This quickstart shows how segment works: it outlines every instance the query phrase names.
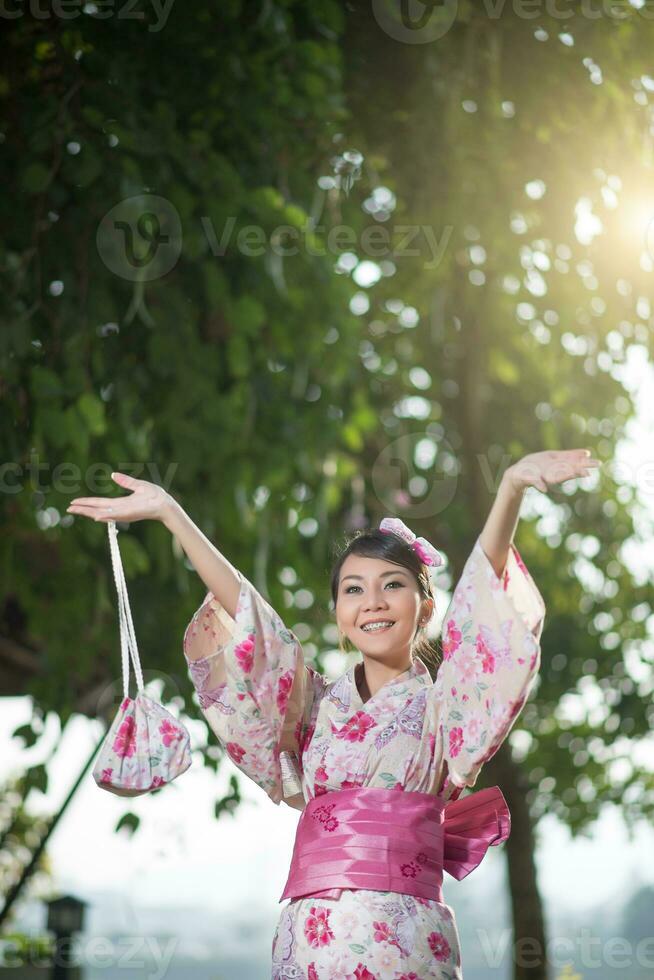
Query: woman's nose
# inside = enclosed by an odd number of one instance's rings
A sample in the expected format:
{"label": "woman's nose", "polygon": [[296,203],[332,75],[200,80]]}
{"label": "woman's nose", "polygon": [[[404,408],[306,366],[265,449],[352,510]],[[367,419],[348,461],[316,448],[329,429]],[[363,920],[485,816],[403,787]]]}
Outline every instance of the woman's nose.
{"label": "woman's nose", "polygon": [[383,594],[375,595],[371,594],[363,604],[363,609],[372,609],[385,608],[387,604]]}

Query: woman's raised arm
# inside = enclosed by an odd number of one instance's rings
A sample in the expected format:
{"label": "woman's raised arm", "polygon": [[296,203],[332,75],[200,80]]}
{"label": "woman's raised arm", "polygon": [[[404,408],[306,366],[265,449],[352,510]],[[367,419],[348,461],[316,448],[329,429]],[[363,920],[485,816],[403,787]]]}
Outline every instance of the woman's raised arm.
{"label": "woman's raised arm", "polygon": [[186,513],[178,502],[171,498],[161,521],[177,539],[193,565],[194,569],[228,614],[235,620],[241,582],[234,567],[207,538]]}
{"label": "woman's raised arm", "polygon": [[575,450],[543,451],[529,454],[508,468],[502,477],[499,489],[479,539],[482,549],[493,567],[497,576],[501,577],[505,568],[519,517],[520,507],[525,490],[531,485],[546,493],[551,484],[561,483],[569,479],[587,476],[590,469],[600,466],[600,461],[592,457],[588,449]]}
{"label": "woman's raised arm", "polygon": [[114,498],[105,497],[75,498],[67,509],[69,513],[86,516],[96,521],[112,521],[129,523],[147,519],[160,521],[176,537],[201,579],[231,617],[235,618],[241,582],[235,569],[194,523],[175,499],[160,486],[115,471],[111,478],[120,486],[131,491],[129,496]]}

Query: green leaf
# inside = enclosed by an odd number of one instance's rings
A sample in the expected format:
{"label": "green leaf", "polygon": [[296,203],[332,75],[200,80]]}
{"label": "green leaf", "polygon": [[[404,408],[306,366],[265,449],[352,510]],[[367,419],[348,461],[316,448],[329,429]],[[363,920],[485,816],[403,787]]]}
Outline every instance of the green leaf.
{"label": "green leaf", "polygon": [[22,190],[29,194],[41,193],[47,186],[50,179],[50,169],[43,164],[37,162],[27,166],[20,176],[20,186]]}
{"label": "green leaf", "polygon": [[248,198],[248,202],[251,208],[252,208],[263,217],[272,211],[280,211],[284,206],[284,199],[280,192],[274,187],[260,187],[253,191]]}
{"label": "green leaf", "polygon": [[34,365],[30,372],[30,386],[33,396],[39,400],[51,399],[60,396],[64,390],[60,376],[54,371],[42,365]]}
{"label": "green leaf", "polygon": [[36,43],[35,50],[35,59],[40,62],[52,60],[56,54],[55,44],[51,41],[40,40]]}
{"label": "green leaf", "polygon": [[119,536],[119,544],[121,551],[121,558],[125,573],[126,578],[133,578],[141,574],[147,574],[151,568],[151,564],[149,554],[138,539],[135,534],[122,532]]}
{"label": "green leaf", "polygon": [[224,313],[228,305],[231,301],[229,287],[226,277],[222,270],[212,261],[203,262],[202,268],[202,272],[204,283],[206,300],[210,309],[215,309]]}
{"label": "green leaf", "polygon": [[283,220],[290,225],[301,230],[306,226],[308,219],[307,213],[301,208],[293,204],[288,204],[283,211]]}
{"label": "green leaf", "polygon": [[122,830],[127,830],[128,836],[132,836],[136,831],[140,824],[140,817],[131,812],[127,812],[120,818],[113,831],[118,832]]}
{"label": "green leaf", "polygon": [[46,794],[48,786],[48,776],[45,764],[38,764],[27,769],[25,776],[25,795],[27,795],[28,790],[34,788]]}
{"label": "green leaf", "polygon": [[251,365],[251,359],[249,346],[246,337],[239,335],[234,335],[227,341],[227,358],[230,371],[234,377],[239,378],[247,377],[250,371]]}
{"label": "green leaf", "polygon": [[233,816],[241,800],[240,789],[238,780],[235,775],[231,775],[229,782],[231,792],[227,794],[215,803],[214,810],[214,814],[217,820],[225,813]]}
{"label": "green leaf", "polygon": [[11,735],[12,738],[21,738],[24,742],[26,747],[31,747],[35,744],[39,737],[39,735],[35,732],[30,724],[26,724],[18,727]]}
{"label": "green leaf", "polygon": [[71,158],[76,163],[72,173],[76,187],[81,188],[89,187],[101,174],[103,166],[102,158],[88,142],[83,147],[80,155]]}
{"label": "green leaf", "polygon": [[499,349],[493,349],[489,359],[489,370],[491,375],[504,384],[512,386],[519,384],[520,380],[520,376],[517,365],[506,357]]}
{"label": "green leaf", "polygon": [[90,392],[85,392],[77,399],[77,407],[87,426],[89,432],[93,435],[102,435],[106,431],[105,408],[104,403],[94,394]]}
{"label": "green leaf", "polygon": [[68,427],[67,419],[65,413],[55,407],[45,406],[41,406],[36,414],[37,421],[36,428],[40,430],[46,442],[52,445],[53,448],[60,450],[69,444]]}
{"label": "green leaf", "polygon": [[341,433],[342,441],[353,451],[358,452],[362,450],[363,446],[363,440],[361,434],[354,424],[349,423],[343,426]]}
{"label": "green leaf", "polygon": [[266,312],[264,306],[256,298],[249,296],[241,296],[234,304],[232,310],[232,319],[234,327],[242,331],[249,336],[255,336],[266,319]]}

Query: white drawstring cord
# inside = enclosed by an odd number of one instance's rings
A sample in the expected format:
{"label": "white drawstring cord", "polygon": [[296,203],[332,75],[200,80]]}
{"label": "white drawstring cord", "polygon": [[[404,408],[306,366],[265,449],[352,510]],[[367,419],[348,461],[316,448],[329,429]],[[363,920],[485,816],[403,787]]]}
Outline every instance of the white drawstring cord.
{"label": "white drawstring cord", "polygon": [[108,528],[110,548],[114,578],[118,595],[123,683],[124,697],[129,697],[129,665],[130,653],[134,668],[138,691],[142,694],[144,687],[143,678],[129,602],[126,583],[117,538],[118,531],[115,521],[108,521]]}

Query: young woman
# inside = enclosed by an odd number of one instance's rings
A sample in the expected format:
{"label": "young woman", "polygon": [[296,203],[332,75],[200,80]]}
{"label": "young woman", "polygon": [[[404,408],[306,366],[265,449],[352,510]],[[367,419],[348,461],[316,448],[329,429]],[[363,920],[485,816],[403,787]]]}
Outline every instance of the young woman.
{"label": "young woman", "polygon": [[462,976],[458,934],[453,911],[443,900],[441,885],[444,870],[461,879],[479,864],[489,846],[507,839],[511,819],[498,786],[459,798],[464,787],[473,787],[483,763],[494,755],[511,729],[530,692],[539,667],[544,603],[513,542],[523,492],[532,485],[545,492],[549,485],[584,476],[599,463],[586,449],[532,453],[506,470],[484,528],[474,544],[443,621],[441,663],[434,683],[424,663],[416,654],[435,605],[427,567],[441,563],[438,552],[396,518],[384,518],[379,528],[357,533],[339,557],[332,573],[331,589],[338,629],[362,655],[362,660],[332,683],[303,662],[301,643],[249,581],[207,539],[170,495],[158,486],[118,473],[111,476],[132,494],[121,498],[77,498],[67,510],[102,521],[159,520],[175,535],[209,591],[185,631],[183,648],[203,713],[233,762],[275,801],[302,809],[283,907],[273,942],[273,980],[387,980],[459,980]]}

